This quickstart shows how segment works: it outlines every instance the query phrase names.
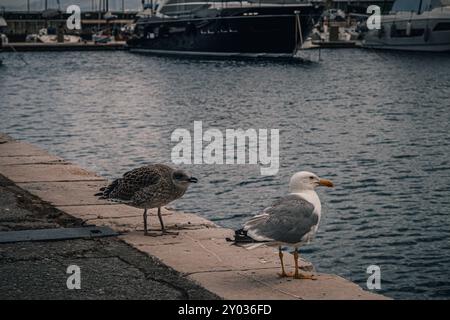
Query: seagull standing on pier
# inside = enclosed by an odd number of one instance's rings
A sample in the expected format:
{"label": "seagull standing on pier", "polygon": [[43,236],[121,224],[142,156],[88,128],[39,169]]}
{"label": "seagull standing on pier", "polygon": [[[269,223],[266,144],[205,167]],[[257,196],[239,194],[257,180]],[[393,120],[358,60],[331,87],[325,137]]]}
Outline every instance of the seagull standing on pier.
{"label": "seagull standing on pier", "polygon": [[244,246],[249,249],[257,247],[261,245],[278,246],[281,265],[281,277],[291,276],[286,273],[284,268],[282,246],[287,246],[294,247],[294,253],[295,271],[292,276],[296,279],[315,279],[314,275],[308,275],[300,274],[298,270],[298,262],[299,254],[298,247],[311,241],[317,230],[319,225],[321,214],[321,202],[315,190],[317,186],[333,187],[333,183],[325,179],[321,179],[316,175],[310,172],[303,171],[293,175],[289,183],[290,194],[275,202],[271,205],[245,223],[242,229],[236,231],[234,240],[235,244]]}
{"label": "seagull standing on pier", "polygon": [[107,186],[100,189],[101,192],[96,194],[101,199],[105,199],[143,209],[144,229],[145,235],[153,235],[148,233],[147,220],[147,210],[151,208],[158,208],[158,216],[161,227],[162,234],[170,233],[165,228],[161,213],[161,207],[177,199],[182,197],[191,183],[197,183],[197,178],[192,177],[182,170],[177,170],[162,164],[153,164],[134,169],[125,173],[122,178],[117,179]]}

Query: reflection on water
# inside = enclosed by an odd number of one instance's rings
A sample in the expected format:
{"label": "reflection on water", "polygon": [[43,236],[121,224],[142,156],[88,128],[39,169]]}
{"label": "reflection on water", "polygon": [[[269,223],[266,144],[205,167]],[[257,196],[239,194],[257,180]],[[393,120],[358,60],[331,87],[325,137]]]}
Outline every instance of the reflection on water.
{"label": "reflection on water", "polygon": [[286,192],[290,175],[297,170],[309,170],[334,181],[337,187],[332,190],[319,190],[324,212],[317,239],[303,250],[305,257],[311,260],[319,271],[339,274],[365,286],[367,266],[375,264],[381,267],[383,293],[396,298],[450,298],[450,218],[450,147],[449,132],[450,56],[402,54],[352,50],[324,51],[322,64],[302,65],[270,62],[200,61],[151,57],[119,52],[69,53],[28,53],[23,55],[29,64],[25,66],[16,54],[4,54],[6,66],[0,68],[0,130],[43,147],[52,152],[110,178],[117,176],[131,168],[153,162],[169,162],[171,149],[170,135],[177,127],[192,130],[194,121],[203,121],[204,129],[280,128],[280,171],[275,177],[262,177],[257,166],[196,165],[187,167],[201,182],[191,188],[186,196],[173,204],[176,208],[198,213],[226,227],[237,227],[247,218]]}

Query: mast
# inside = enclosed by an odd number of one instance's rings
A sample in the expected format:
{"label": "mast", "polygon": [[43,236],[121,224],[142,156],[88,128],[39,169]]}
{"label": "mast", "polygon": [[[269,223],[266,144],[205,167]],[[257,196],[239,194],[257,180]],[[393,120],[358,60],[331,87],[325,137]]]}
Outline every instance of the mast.
{"label": "mast", "polygon": [[99,0],[98,13],[98,31],[102,28],[100,28],[101,12],[102,0]]}

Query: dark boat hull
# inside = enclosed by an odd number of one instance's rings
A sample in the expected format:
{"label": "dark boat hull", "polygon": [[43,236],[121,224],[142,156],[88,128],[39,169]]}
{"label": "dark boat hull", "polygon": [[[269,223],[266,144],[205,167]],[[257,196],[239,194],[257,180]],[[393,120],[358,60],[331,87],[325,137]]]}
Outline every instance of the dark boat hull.
{"label": "dark boat hull", "polygon": [[129,41],[128,45],[131,51],[159,54],[193,56],[214,57],[284,58],[292,57],[302,39],[305,39],[310,32],[314,23],[321,14],[322,8],[293,6],[288,7],[266,8],[256,8],[251,10],[254,15],[245,15],[244,11],[238,9],[226,10],[218,17],[187,19],[170,19],[150,18],[137,23],[137,36]]}

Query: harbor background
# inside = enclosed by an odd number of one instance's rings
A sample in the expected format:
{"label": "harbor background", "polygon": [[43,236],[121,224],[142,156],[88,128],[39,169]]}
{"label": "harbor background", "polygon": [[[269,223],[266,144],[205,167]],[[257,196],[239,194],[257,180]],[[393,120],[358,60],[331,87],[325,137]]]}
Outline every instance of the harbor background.
{"label": "harbor background", "polygon": [[[23,1],[0,0],[0,15],[6,20],[8,27],[3,31],[12,43],[25,42],[27,35],[34,34],[38,34],[41,29],[46,28],[51,28],[56,29],[65,23],[70,14],[66,13],[66,8],[70,5],[79,5],[81,9],[81,19],[82,31],[77,31],[65,30],[65,34],[73,34],[80,35],[83,40],[90,41],[93,33],[106,29],[115,30],[119,30],[123,27],[133,23],[137,15],[146,13],[147,15],[152,5],[156,6],[157,1],[145,0],[84,0],[68,1],[62,0],[58,1],[54,0],[21,0]],[[392,6],[393,0],[335,0],[333,1],[314,1],[317,3],[322,3],[329,8],[338,9],[345,13],[366,14],[366,10],[369,5],[379,5],[383,13],[389,11]],[[271,1],[259,1],[264,4]],[[285,1],[290,2],[296,3],[292,0]],[[126,37],[127,33],[122,36]]]}
{"label": "harbor background", "polygon": [[110,178],[116,177],[133,167],[156,162],[170,162],[170,133],[177,128],[192,130],[193,122],[202,120],[205,128],[280,128],[280,167],[278,176],[262,177],[257,166],[184,166],[202,181],[173,205],[178,209],[202,215],[225,227],[238,227],[243,221],[286,192],[288,180],[293,171],[310,170],[335,182],[336,189],[319,191],[324,205],[324,213],[317,239],[301,251],[319,271],[339,274],[365,287],[367,266],[375,264],[382,267],[382,293],[395,298],[449,298],[450,294],[448,244],[449,231],[450,187],[448,90],[450,61],[446,55],[383,53],[352,49],[337,50],[322,50],[322,63],[309,65],[263,62],[184,60],[133,55],[126,52],[4,53],[5,66],[0,69],[1,122],[0,131],[36,144],[57,155]]}

